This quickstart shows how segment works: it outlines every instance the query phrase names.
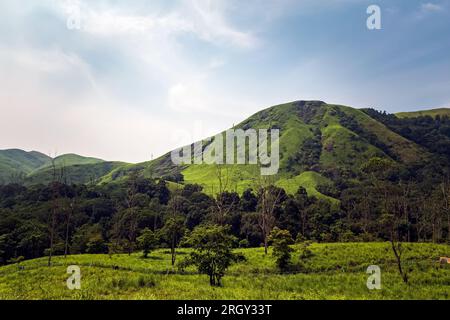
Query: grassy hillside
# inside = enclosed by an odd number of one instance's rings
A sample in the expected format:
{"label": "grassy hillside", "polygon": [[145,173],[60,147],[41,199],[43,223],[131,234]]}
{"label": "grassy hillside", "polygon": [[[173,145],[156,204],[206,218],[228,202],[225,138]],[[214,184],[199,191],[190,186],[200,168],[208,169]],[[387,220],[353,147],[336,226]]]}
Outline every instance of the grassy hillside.
{"label": "grassy hillside", "polygon": [[[104,161],[96,163],[89,163],[89,161],[96,161],[94,160],[84,159],[88,163],[83,164],[77,164],[61,166],[56,165],[58,178],[60,179],[68,184],[81,184],[98,183],[101,178],[110,172],[117,168],[121,167],[125,164],[121,162],[106,162]],[[53,169],[50,165],[35,171],[27,176],[25,180],[25,185],[30,185],[42,183],[46,184],[52,181],[53,177]]]}
{"label": "grassy hillside", "polygon": [[[431,156],[424,148],[396,133],[361,110],[339,105],[333,105],[318,101],[297,101],[268,108],[257,113],[235,126],[235,129],[280,129],[280,170],[275,179],[278,185],[287,188],[289,193],[293,193],[301,186],[306,187],[308,194],[336,203],[336,200],[319,192],[317,186],[321,184],[332,186],[334,181],[325,178],[329,172],[343,172],[358,173],[362,164],[372,157],[380,157],[410,165],[427,161]],[[153,161],[134,165],[127,165],[110,172],[101,179],[101,184],[124,179],[130,171],[137,170],[143,172],[144,176],[165,177],[178,179],[181,175],[186,183],[194,183],[202,185],[206,193],[213,194],[219,190],[216,166],[202,165],[187,165],[178,167],[172,164],[169,153]],[[228,190],[241,192],[248,188],[256,188],[259,171],[255,165],[227,165],[222,169]]]}
{"label": "grassy hillside", "polygon": [[396,113],[397,118],[413,118],[423,116],[429,116],[433,117],[440,116],[449,116],[450,118],[450,108],[439,108],[437,109],[433,109],[420,111],[410,112],[404,112]]}
{"label": "grassy hillside", "polygon": [[290,178],[283,178],[277,181],[276,185],[284,189],[289,194],[295,194],[300,186],[306,189],[309,196],[313,196],[322,199],[327,200],[337,205],[339,201],[331,197],[324,195],[316,189],[320,186],[329,186],[333,184],[333,182],[326,178],[315,172],[310,171],[306,171],[297,176]]}
{"label": "grassy hillside", "polygon": [[34,170],[49,163],[51,160],[51,158],[41,153],[33,151],[29,152],[17,149],[10,149],[8,150],[0,150],[0,183],[7,183],[21,175],[23,176],[29,174]]}
{"label": "grassy hillside", "polygon": [[64,165],[68,166],[73,165],[94,164],[98,163],[105,162],[104,160],[96,158],[88,157],[81,156],[76,154],[67,154],[56,157],[54,160],[55,160],[55,165],[59,166]]}
{"label": "grassy hillside", "polygon": [[[449,245],[419,244],[407,244],[404,259],[406,269],[410,270],[410,285],[404,285],[397,271],[394,257],[388,243],[339,243],[335,244],[313,244],[310,248],[313,255],[301,262],[300,272],[291,274],[281,274],[275,269],[274,258],[270,255],[265,256],[263,248],[243,249],[236,250],[245,255],[247,261],[232,266],[225,276],[223,286],[219,288],[210,287],[206,276],[197,274],[194,269],[188,269],[184,273],[172,272],[170,261],[170,253],[164,249],[153,252],[147,259],[143,259],[140,254],[126,255],[83,255],[54,258],[54,264],[51,268],[47,267],[45,258],[21,262],[21,270],[15,265],[0,267],[0,299],[293,299],[297,300],[306,299],[450,299],[450,266],[441,266],[437,263],[438,257],[449,253],[450,249]],[[68,290],[66,286],[67,275],[66,270],[68,265],[80,265],[82,279],[81,290]],[[368,265],[378,265],[381,269],[382,290],[368,290],[366,286],[367,276],[366,272]],[[299,264],[299,247],[294,246],[293,262]],[[183,259],[190,249],[181,249],[177,260]]]}
{"label": "grassy hillside", "polygon": [[[320,101],[298,101],[268,108],[259,112],[237,125],[235,129],[244,129],[275,128],[280,129],[280,170],[276,178],[277,184],[286,188],[292,194],[301,186],[305,187],[310,195],[336,202],[337,201],[317,191],[317,184],[333,185],[333,181],[325,178],[327,171],[358,172],[362,164],[372,157],[381,157],[407,164],[422,163],[431,156],[422,147],[392,131],[381,123],[375,120],[362,111],[344,106],[327,104]],[[214,193],[218,188],[218,181],[215,166],[191,165],[179,169],[186,183],[195,183],[203,185],[207,193]],[[224,171],[227,175],[228,189],[240,192],[249,187],[254,187],[258,169],[253,166],[236,165],[227,167]],[[167,154],[165,163],[170,158]],[[311,171],[315,172],[313,180]]]}

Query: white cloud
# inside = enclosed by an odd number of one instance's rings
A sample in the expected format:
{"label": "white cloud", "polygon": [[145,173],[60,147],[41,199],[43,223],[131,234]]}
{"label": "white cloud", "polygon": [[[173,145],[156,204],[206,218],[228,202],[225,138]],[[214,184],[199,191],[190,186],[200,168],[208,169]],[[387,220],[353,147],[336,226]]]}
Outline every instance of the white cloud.
{"label": "white cloud", "polygon": [[428,2],[427,3],[423,3],[421,6],[421,11],[424,12],[438,12],[443,11],[443,7],[440,5],[434,3]]}
{"label": "white cloud", "polygon": [[[237,111],[250,104],[235,104],[246,100],[226,92],[218,91],[210,82],[209,76],[225,64],[225,58],[212,53],[206,63],[198,63],[187,55],[179,41],[182,36],[190,34],[207,43],[220,48],[250,49],[258,42],[249,32],[239,30],[228,21],[225,2],[194,2],[193,6],[185,1],[166,12],[156,11],[151,14],[110,6],[102,7],[87,1],[79,1],[81,17],[81,30],[66,30],[65,21],[73,12],[73,2],[48,1],[40,4],[57,14],[62,23],[61,30],[55,30],[54,36],[57,41],[54,45],[41,46],[38,40],[34,42],[18,42],[0,48],[0,84],[4,90],[0,91],[0,104],[2,111],[0,123],[1,148],[15,147],[40,150],[46,153],[60,153],[72,152],[114,160],[137,161],[148,160],[152,152],[155,157],[180,145],[160,137],[178,129],[191,130],[190,125],[202,115],[205,131],[209,135],[229,127],[237,116]],[[140,101],[119,100],[118,95],[131,88],[111,85],[125,77],[130,77],[130,87],[145,81],[147,75],[157,77],[162,89],[157,92],[151,86]],[[115,53],[120,53],[122,60],[108,63],[105,77],[99,70],[95,61],[90,61],[89,52],[106,44]],[[26,15],[20,18],[23,29],[15,31],[31,30],[34,26]],[[151,99],[155,94],[166,95],[165,103],[155,104]],[[141,75],[124,69],[131,64],[138,66]],[[29,1],[29,7],[19,12],[33,14],[34,3]],[[70,45],[60,36],[78,39],[76,45]],[[116,73],[116,63],[123,63]],[[109,55],[100,59],[110,59]]]}
{"label": "white cloud", "polygon": [[184,0],[186,10],[192,22],[196,34],[200,36],[203,40],[219,43],[226,42],[239,47],[248,48],[254,47],[257,43],[256,38],[251,34],[237,29],[230,25],[225,16],[226,8],[226,1],[208,0]]}
{"label": "white cloud", "polygon": [[148,14],[137,12],[133,14],[124,12],[116,7],[106,8],[93,5],[88,1],[72,1],[56,2],[59,10],[66,18],[76,22],[83,31],[98,35],[109,36],[139,34],[150,36],[163,33],[163,34],[176,36],[190,33],[202,40],[217,45],[235,46],[241,48],[252,48],[257,44],[257,40],[250,32],[242,31],[231,25],[226,16],[227,10],[226,2],[219,0],[182,0],[180,5],[166,13]]}

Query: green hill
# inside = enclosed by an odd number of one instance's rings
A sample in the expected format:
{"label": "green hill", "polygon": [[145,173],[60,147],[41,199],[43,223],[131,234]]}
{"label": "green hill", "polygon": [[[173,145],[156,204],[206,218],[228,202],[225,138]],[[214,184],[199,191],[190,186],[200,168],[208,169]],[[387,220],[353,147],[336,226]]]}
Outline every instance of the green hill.
{"label": "green hill", "polygon": [[54,158],[54,162],[56,166],[65,166],[78,165],[91,164],[95,164],[103,162],[105,162],[104,160],[90,157],[86,157],[75,154],[65,154]]}
{"label": "green hill", "polygon": [[437,109],[433,109],[420,111],[410,112],[404,112],[396,113],[396,116],[400,118],[413,118],[423,116],[430,116],[434,118],[437,116],[446,116],[450,117],[450,108],[439,108]]}
{"label": "green hill", "polygon": [[[297,101],[268,108],[257,113],[235,126],[235,129],[280,129],[280,169],[278,175],[274,178],[277,184],[286,188],[288,192],[293,193],[301,186],[305,187],[309,194],[335,202],[333,198],[320,192],[321,187],[332,187],[334,176],[349,173],[355,175],[366,161],[373,157],[381,157],[409,165],[421,163],[430,158],[430,153],[421,146],[407,139],[371,117],[364,111],[345,106],[329,104],[319,101]],[[182,180],[186,183],[194,183],[202,185],[206,193],[212,194],[219,190],[216,165],[186,165],[177,167],[171,163],[170,152],[153,161],[119,168],[105,177],[101,181],[106,183],[124,178],[130,170],[142,171],[145,176],[164,177],[177,181]],[[254,165],[228,165],[223,167],[222,173],[226,176],[228,190],[242,192],[247,188],[256,188],[259,169]]]}
{"label": "green hill", "polygon": [[[99,179],[115,169],[125,165],[121,162],[111,162],[101,161],[103,162],[98,162],[67,165],[62,166],[60,165],[56,165],[56,169],[57,179],[67,184],[87,184],[98,183]],[[52,166],[47,166],[29,174],[25,179],[25,185],[46,184],[53,181],[54,171]]]}
{"label": "green hill", "polygon": [[52,160],[52,158],[36,151],[27,152],[19,149],[14,149],[10,150],[0,150],[0,183],[18,182],[28,184],[49,183],[53,178],[53,164],[54,164],[59,176],[64,169],[65,181],[72,183],[86,183],[94,181],[105,175],[114,169],[125,164],[120,162],[106,162],[100,159],[71,154],[62,155],[57,157]]}
{"label": "green hill", "polygon": [[47,165],[51,162],[51,158],[41,153],[35,151],[27,152],[22,150],[16,149],[11,149],[7,150],[0,150],[0,183],[5,183],[17,181],[19,179],[35,170],[40,167]]}

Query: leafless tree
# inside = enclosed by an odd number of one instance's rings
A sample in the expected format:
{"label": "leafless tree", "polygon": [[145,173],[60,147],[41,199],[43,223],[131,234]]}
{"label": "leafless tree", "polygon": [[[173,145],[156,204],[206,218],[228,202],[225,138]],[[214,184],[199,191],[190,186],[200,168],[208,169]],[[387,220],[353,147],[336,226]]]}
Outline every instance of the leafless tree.
{"label": "leafless tree", "polygon": [[447,225],[447,238],[450,242],[450,177],[447,175],[443,180],[440,187],[442,196],[442,200],[444,212],[446,213]]}
{"label": "leafless tree", "polygon": [[215,172],[218,184],[218,189],[215,191],[213,186],[214,202],[215,206],[214,211],[214,218],[216,223],[220,225],[224,225],[228,216],[236,204],[234,200],[230,204],[224,193],[229,190],[232,186],[233,182],[232,180],[231,169],[229,166],[221,165],[216,164],[215,168]]}
{"label": "leafless tree", "polygon": [[76,202],[75,198],[71,198],[69,203],[69,207],[66,211],[66,218],[65,222],[66,226],[65,235],[65,241],[64,258],[66,258],[68,253],[69,243],[69,235],[71,219],[73,216],[75,208],[75,204]]}
{"label": "leafless tree", "polygon": [[134,245],[136,241],[138,226],[138,213],[135,207],[136,198],[137,192],[138,194],[137,185],[139,177],[138,173],[133,172],[130,177],[128,184],[126,199],[125,200],[127,208],[127,228],[128,252],[129,256],[134,250]]}
{"label": "leafless tree", "polygon": [[48,265],[50,268],[53,253],[54,245],[54,241],[56,230],[56,226],[57,218],[59,207],[59,196],[58,183],[56,165],[53,157],[51,162],[52,170],[52,180],[51,184],[52,188],[52,207],[50,212],[49,225],[49,234],[50,244],[48,260]]}
{"label": "leafless tree", "polygon": [[275,224],[275,220],[274,213],[277,205],[279,204],[283,189],[279,188],[275,188],[273,182],[273,177],[261,177],[259,181],[258,206],[258,224],[261,230],[264,243],[265,253],[266,255],[268,252],[268,239],[269,235],[273,228]]}

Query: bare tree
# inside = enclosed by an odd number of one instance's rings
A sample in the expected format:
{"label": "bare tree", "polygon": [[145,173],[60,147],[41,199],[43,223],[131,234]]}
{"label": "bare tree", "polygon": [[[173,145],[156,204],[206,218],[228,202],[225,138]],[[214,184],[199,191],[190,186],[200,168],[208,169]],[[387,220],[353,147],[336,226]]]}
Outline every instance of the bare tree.
{"label": "bare tree", "polygon": [[66,218],[65,225],[66,223],[65,237],[65,241],[64,258],[66,258],[68,253],[69,241],[69,235],[71,219],[73,216],[75,208],[75,202],[76,202],[75,198],[72,198],[70,201],[68,210],[66,210]]}
{"label": "bare tree", "polygon": [[443,179],[443,181],[440,187],[442,195],[444,212],[446,213],[447,223],[447,238],[450,243],[450,179],[448,175]]}
{"label": "bare tree", "polygon": [[417,201],[417,206],[416,210],[413,211],[415,221],[415,225],[418,239],[418,243],[424,241],[427,237],[427,229],[429,225],[428,221],[429,217],[427,207],[428,205],[427,200],[425,195],[420,194],[419,197],[420,197]]}
{"label": "bare tree", "polygon": [[138,191],[138,187],[137,185],[139,176],[137,172],[133,172],[130,177],[128,184],[126,200],[127,210],[127,228],[128,252],[129,256],[134,250],[134,245],[136,241],[138,226],[138,213],[135,207],[136,197]]}
{"label": "bare tree", "polygon": [[402,242],[398,241],[396,241],[391,236],[391,244],[395,257],[396,257],[398,269],[404,283],[408,285],[409,278],[407,273],[403,268],[402,263],[402,259],[403,249]]}
{"label": "bare tree", "polygon": [[[216,176],[218,183],[218,189],[216,195],[215,193],[214,202],[215,206],[214,211],[214,218],[216,223],[220,225],[226,225],[226,220],[232,210],[236,204],[234,198],[230,204],[226,197],[225,193],[232,185],[231,172],[231,168],[228,166],[220,165],[216,164],[215,169]],[[214,195],[214,187],[212,188]]]}
{"label": "bare tree", "polygon": [[48,265],[50,268],[53,253],[54,245],[54,241],[56,230],[56,226],[57,216],[59,208],[59,196],[58,183],[56,165],[53,157],[51,163],[52,167],[52,180],[51,184],[52,188],[52,205],[51,212],[49,220],[49,232],[50,244],[48,260]]}
{"label": "bare tree", "polygon": [[283,189],[279,188],[276,188],[269,177],[262,177],[260,180],[258,206],[259,206],[258,219],[258,224],[261,230],[264,243],[265,253],[266,255],[268,252],[268,238],[275,224],[275,220],[274,213],[277,205],[279,204]]}
{"label": "bare tree", "polygon": [[407,181],[409,182],[405,183],[400,182],[400,186],[399,184],[401,190],[400,203],[402,214],[403,221],[404,223],[407,227],[407,233],[406,242],[410,242],[411,238],[409,213],[410,205],[410,195],[412,187],[412,181]]}

